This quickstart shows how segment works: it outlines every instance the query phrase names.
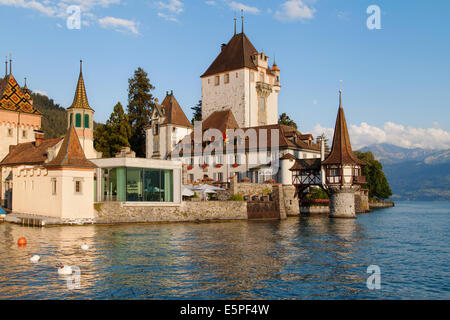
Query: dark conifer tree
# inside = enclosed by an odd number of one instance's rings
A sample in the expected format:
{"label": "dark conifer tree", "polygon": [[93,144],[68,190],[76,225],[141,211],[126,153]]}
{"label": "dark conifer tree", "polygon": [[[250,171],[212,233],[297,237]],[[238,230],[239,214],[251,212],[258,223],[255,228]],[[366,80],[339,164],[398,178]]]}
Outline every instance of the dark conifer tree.
{"label": "dark conifer tree", "polygon": [[194,111],[192,121],[191,119],[191,123],[194,124],[195,121],[202,121],[202,100],[199,100],[198,104],[195,106],[190,109]]}
{"label": "dark conifer tree", "polygon": [[148,75],[140,66],[134,73],[133,77],[129,79],[128,106],[128,116],[131,129],[131,136],[129,140],[132,150],[135,151],[138,157],[145,157],[146,153],[146,147],[145,145],[146,141],[145,128],[149,123],[152,110],[154,106],[154,98],[151,92],[155,87],[150,82]]}

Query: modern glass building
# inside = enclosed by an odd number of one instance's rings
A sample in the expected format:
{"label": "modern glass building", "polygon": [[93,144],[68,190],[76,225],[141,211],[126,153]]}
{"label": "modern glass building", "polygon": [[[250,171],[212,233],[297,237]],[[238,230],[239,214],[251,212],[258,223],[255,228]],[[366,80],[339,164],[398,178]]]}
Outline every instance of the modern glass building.
{"label": "modern glass building", "polygon": [[92,160],[100,169],[97,169],[96,188],[96,202],[130,202],[161,203],[177,203],[181,202],[181,162],[149,159],[133,158],[113,158],[109,159],[100,159]]}

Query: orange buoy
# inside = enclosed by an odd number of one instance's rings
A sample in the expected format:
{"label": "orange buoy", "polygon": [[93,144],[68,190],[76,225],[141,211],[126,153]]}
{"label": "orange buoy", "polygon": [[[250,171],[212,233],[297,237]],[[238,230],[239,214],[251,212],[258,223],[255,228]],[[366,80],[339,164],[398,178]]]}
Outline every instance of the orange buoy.
{"label": "orange buoy", "polygon": [[19,238],[18,241],[18,245],[20,246],[24,246],[28,243],[27,242],[26,238],[22,237],[23,238]]}

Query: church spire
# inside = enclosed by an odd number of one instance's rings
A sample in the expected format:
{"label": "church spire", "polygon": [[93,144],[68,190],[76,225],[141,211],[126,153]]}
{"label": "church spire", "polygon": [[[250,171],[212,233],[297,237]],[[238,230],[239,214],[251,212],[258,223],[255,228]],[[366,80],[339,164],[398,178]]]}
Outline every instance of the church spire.
{"label": "church spire", "polygon": [[82,71],[82,60],[80,60],[80,72],[77,87],[75,93],[74,99],[72,104],[68,109],[78,108],[92,110],[92,109],[89,105],[85,87]]}

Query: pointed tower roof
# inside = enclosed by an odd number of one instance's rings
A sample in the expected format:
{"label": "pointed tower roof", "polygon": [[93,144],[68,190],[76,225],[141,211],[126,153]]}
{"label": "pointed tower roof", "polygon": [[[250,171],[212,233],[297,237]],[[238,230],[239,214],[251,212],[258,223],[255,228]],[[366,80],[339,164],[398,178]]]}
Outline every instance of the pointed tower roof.
{"label": "pointed tower roof", "polygon": [[331,153],[328,156],[321,164],[327,165],[334,164],[350,164],[365,165],[365,163],[356,157],[353,152],[351,146],[344,111],[342,105],[342,92],[340,89],[339,102],[339,108],[335,128],[332,147]]}
{"label": "pointed tower roof", "polygon": [[80,169],[86,168],[87,169],[96,168],[96,165],[86,159],[84,152],[81,145],[77,133],[72,123],[63,141],[59,151],[57,155],[53,160],[43,166],[50,168],[82,168]]}
{"label": "pointed tower roof", "polygon": [[181,126],[186,127],[192,127],[192,125],[189,121],[186,116],[175,97],[174,98],[173,92],[167,94],[160,107],[163,111],[163,116],[166,118],[162,124],[172,124]]}
{"label": "pointed tower roof", "polygon": [[8,74],[0,83],[0,110],[14,111],[19,112],[27,113],[31,114],[42,115],[38,110],[33,107],[31,102],[31,98],[27,91],[22,90],[12,74]]}
{"label": "pointed tower roof", "polygon": [[257,51],[253,45],[244,33],[240,33],[234,35],[228,43],[222,47],[222,51],[221,52],[207,70],[201,77],[204,77],[223,72],[240,69],[246,67],[251,69],[258,70],[252,59],[252,55],[256,54]]}
{"label": "pointed tower roof", "polygon": [[72,105],[67,109],[72,109],[77,108],[82,109],[93,110],[89,105],[85,87],[82,71],[82,62],[80,59],[80,72],[76,90],[75,93],[74,99]]}

